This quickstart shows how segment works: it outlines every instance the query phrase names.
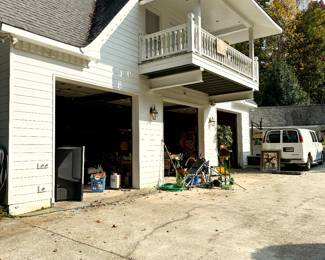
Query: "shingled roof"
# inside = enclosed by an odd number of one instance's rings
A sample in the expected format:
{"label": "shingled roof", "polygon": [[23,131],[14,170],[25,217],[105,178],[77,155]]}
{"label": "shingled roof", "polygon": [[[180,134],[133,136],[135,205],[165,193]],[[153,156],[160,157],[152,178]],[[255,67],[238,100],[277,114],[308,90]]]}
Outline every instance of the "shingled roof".
{"label": "shingled roof", "polygon": [[250,118],[253,122],[258,123],[262,118],[263,122],[263,127],[271,127],[294,126],[308,126],[325,125],[325,105],[306,105],[304,106],[289,106],[267,107],[261,107],[251,110],[250,114]]}
{"label": "shingled roof", "polygon": [[128,1],[129,0],[40,0],[0,0],[0,22],[21,29],[67,44],[78,47],[83,47],[87,45],[96,38]]}

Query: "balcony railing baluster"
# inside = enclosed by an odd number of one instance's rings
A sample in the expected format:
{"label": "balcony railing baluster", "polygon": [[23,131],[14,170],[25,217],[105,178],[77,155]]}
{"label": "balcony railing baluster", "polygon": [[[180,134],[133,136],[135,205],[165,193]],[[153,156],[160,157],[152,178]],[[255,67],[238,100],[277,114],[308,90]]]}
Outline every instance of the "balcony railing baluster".
{"label": "balcony railing baluster", "polygon": [[[170,56],[182,53],[190,52],[197,53],[235,71],[252,79],[258,83],[258,60],[254,60],[248,57],[214,35],[201,28],[201,31],[194,22],[193,15],[189,14],[189,23],[169,28],[159,32],[147,35],[140,35],[140,44],[144,44],[146,46],[141,46],[141,62],[144,62],[156,59]],[[198,35],[200,31],[202,35]],[[201,38],[201,44],[199,41]]]}

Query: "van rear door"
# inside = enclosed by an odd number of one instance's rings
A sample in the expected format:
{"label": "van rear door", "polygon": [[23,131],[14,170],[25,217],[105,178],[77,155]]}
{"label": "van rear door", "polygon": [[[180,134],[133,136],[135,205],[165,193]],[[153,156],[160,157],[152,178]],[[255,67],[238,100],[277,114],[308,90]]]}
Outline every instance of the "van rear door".
{"label": "van rear door", "polygon": [[298,130],[294,129],[288,129],[282,131],[282,141],[283,145],[282,150],[282,159],[302,159],[303,157],[303,152],[302,143],[300,143]]}
{"label": "van rear door", "polygon": [[280,151],[282,150],[281,137],[281,130],[270,130],[265,133],[265,138],[262,146],[262,150],[276,150]]}

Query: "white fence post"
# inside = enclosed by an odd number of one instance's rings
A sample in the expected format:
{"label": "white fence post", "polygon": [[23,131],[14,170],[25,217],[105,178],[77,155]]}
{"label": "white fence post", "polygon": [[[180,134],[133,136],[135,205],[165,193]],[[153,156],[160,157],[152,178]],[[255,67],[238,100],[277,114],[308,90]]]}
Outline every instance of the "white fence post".
{"label": "white fence post", "polygon": [[254,78],[255,58],[254,60],[255,55],[254,48],[254,31],[253,27],[250,27],[248,31],[249,35],[249,56],[252,60],[252,78]]}
{"label": "white fence post", "polygon": [[198,51],[201,56],[202,52],[202,29],[201,16],[198,16],[197,19],[197,35],[198,33],[197,37],[198,45],[197,44],[198,48]]}
{"label": "white fence post", "polygon": [[258,84],[259,82],[259,61],[258,57],[255,57],[254,59],[254,63],[255,79]]}
{"label": "white fence post", "polygon": [[193,13],[189,13],[188,16],[187,34],[188,40],[188,50],[189,52],[193,52],[195,49],[195,36],[194,34],[195,30],[194,15]]}

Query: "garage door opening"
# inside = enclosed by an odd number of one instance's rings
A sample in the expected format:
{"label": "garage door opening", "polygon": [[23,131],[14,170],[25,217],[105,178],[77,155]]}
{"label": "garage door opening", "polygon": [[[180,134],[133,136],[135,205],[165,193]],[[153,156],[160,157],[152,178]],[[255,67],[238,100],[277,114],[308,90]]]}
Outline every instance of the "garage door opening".
{"label": "garage door opening", "polygon": [[[164,102],[164,141],[168,149],[171,154],[183,154],[183,159],[181,163],[183,164],[191,157],[198,158],[198,149],[199,145],[198,134],[198,109],[196,108],[170,103]],[[167,153],[165,151],[165,176],[175,175]]]}
{"label": "garage door opening", "polygon": [[83,191],[87,192],[90,191],[90,174],[88,174],[88,168],[101,168],[107,173],[106,182],[106,187],[109,187],[110,177],[114,172],[120,174],[121,187],[132,188],[132,98],[128,96],[61,82],[57,82],[56,87],[56,133],[55,137],[56,147],[56,201],[69,200],[82,200]]}
{"label": "garage door opening", "polygon": [[232,168],[237,168],[239,167],[238,160],[238,141],[237,114],[220,111],[218,111],[217,114],[217,121],[218,125],[223,125],[230,126],[232,133],[233,143],[231,148],[232,152],[230,158],[231,169]]}

